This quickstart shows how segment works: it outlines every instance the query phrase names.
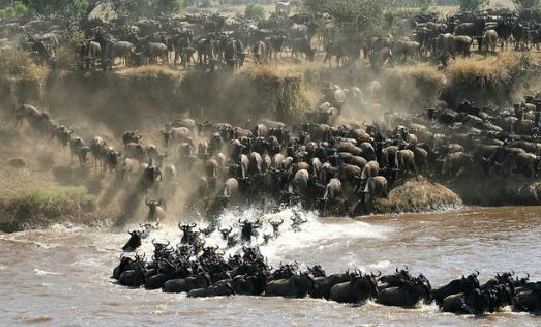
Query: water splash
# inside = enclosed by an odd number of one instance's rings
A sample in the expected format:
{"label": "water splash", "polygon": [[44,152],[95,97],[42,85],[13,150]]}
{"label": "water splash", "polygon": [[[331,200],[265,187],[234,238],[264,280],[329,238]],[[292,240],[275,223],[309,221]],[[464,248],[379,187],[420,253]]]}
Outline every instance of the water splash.
{"label": "water splash", "polygon": [[[228,211],[218,217],[216,223],[218,228],[205,239],[205,246],[217,246],[226,251],[226,255],[238,253],[242,250],[242,246],[260,246],[261,251],[267,258],[270,264],[276,264],[286,256],[293,255],[304,249],[315,247],[322,249],[338,244],[351,242],[357,239],[379,239],[386,238],[392,228],[358,221],[347,218],[321,218],[314,212],[304,211],[299,207],[280,210],[274,213],[265,213],[260,210],[252,208],[240,211]],[[253,221],[260,220],[262,227],[258,229],[259,235],[251,238],[250,242],[229,247],[218,230],[219,229],[233,227],[232,233],[236,238],[240,238],[240,232],[239,219]],[[151,253],[153,249],[152,240],[163,242],[170,240],[172,247],[179,243],[182,235],[177,226],[167,225],[151,233],[150,237],[144,241],[140,251]],[[279,228],[279,236],[271,239],[265,244],[264,235],[270,236],[274,233],[269,221],[283,220],[285,222]],[[293,228],[291,219],[296,213],[307,222],[300,225],[300,231]],[[205,228],[209,223],[197,219],[197,228]]]}

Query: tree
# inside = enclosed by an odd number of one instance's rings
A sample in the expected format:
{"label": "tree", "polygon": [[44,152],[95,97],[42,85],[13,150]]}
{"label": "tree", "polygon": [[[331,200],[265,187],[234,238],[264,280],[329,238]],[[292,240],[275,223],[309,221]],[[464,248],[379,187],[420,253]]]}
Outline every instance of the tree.
{"label": "tree", "polygon": [[169,14],[178,12],[180,9],[186,7],[186,1],[182,0],[155,0],[154,10],[153,10],[155,14]]}
{"label": "tree", "polygon": [[41,0],[23,0],[24,4],[31,9],[40,14],[48,16],[51,15],[57,15],[65,17],[69,19],[75,20],[79,18],[84,12],[88,5],[88,0],[49,0],[45,1]]}
{"label": "tree", "polygon": [[32,19],[34,13],[32,9],[20,1],[14,1],[8,6],[1,10],[0,11],[0,18],[10,21],[28,21]]}
{"label": "tree", "polygon": [[186,6],[186,1],[182,0],[112,0],[111,2],[113,10],[120,16],[126,16],[134,21],[142,18],[152,18],[158,15],[176,13],[182,8]]}
{"label": "tree", "polygon": [[375,35],[383,32],[387,24],[386,15],[389,11],[391,7],[392,0],[304,0],[304,8],[309,11],[315,13],[319,13],[328,12],[334,19],[336,25],[342,34],[347,36]]}
{"label": "tree", "polygon": [[541,0],[513,0],[513,2],[518,10],[527,9],[539,8],[541,5]]}
{"label": "tree", "polygon": [[458,0],[459,6],[460,6],[460,10],[464,10],[475,11],[480,9],[481,7],[489,4],[489,0]]}
{"label": "tree", "polygon": [[421,6],[421,11],[423,12],[427,12],[430,6],[433,2],[433,0],[419,0],[419,2]]}
{"label": "tree", "polygon": [[261,6],[256,4],[250,4],[245,7],[244,16],[248,19],[257,21],[262,20],[265,18],[265,11],[264,7]]}

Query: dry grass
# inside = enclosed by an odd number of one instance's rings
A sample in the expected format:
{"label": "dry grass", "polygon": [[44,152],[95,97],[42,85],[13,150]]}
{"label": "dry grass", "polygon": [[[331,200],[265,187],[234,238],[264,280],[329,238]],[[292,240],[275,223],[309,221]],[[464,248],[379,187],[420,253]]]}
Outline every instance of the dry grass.
{"label": "dry grass", "polygon": [[493,56],[483,57],[477,56],[467,59],[458,59],[452,63],[446,72],[448,83],[447,91],[450,98],[456,98],[460,99],[465,98],[477,101],[483,103],[497,103],[508,102],[512,100],[509,96],[517,85],[517,74],[519,70],[520,54],[513,52],[503,52]]}
{"label": "dry grass", "polygon": [[55,55],[57,59],[57,60],[56,64],[58,68],[66,68],[73,67],[73,66],[76,61],[76,55],[75,48],[71,46],[66,45],[62,45],[55,51]]}
{"label": "dry grass", "polygon": [[482,57],[466,59],[458,59],[452,64],[447,72],[451,83],[456,84],[469,85],[483,88],[488,87],[496,87],[501,84],[506,84],[510,82],[517,67],[519,58],[518,54],[510,52],[504,52],[494,56],[484,58]]}
{"label": "dry grass", "polygon": [[0,75],[5,77],[26,78],[44,79],[49,72],[49,67],[45,65],[43,66],[38,65],[33,61],[28,53],[21,49],[15,48],[5,49],[0,55],[1,56],[0,65]]}
{"label": "dry grass", "polygon": [[181,71],[170,65],[142,65],[144,66],[122,68],[115,72],[120,76],[130,77],[149,76],[168,75],[175,78],[180,78],[186,73],[183,71]]}
{"label": "dry grass", "polygon": [[298,76],[303,74],[307,71],[321,69],[321,63],[317,62],[309,62],[295,63],[288,61],[279,60],[279,62],[277,65],[273,64],[257,65],[253,64],[253,62],[247,62],[244,69],[242,71],[255,75],[260,75],[275,76],[281,78],[291,76]]}

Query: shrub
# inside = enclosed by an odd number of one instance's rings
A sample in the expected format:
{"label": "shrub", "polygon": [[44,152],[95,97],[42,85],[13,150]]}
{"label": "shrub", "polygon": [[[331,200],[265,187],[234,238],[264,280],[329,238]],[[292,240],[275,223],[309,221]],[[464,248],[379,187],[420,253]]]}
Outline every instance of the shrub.
{"label": "shrub", "polygon": [[246,18],[248,19],[257,21],[262,20],[265,18],[265,11],[264,7],[261,6],[256,4],[250,4],[245,7],[245,9],[244,13]]}
{"label": "shrub", "polygon": [[21,1],[14,1],[7,7],[1,10],[0,11],[0,18],[9,21],[28,21],[32,19],[33,15],[33,10],[26,5]]}

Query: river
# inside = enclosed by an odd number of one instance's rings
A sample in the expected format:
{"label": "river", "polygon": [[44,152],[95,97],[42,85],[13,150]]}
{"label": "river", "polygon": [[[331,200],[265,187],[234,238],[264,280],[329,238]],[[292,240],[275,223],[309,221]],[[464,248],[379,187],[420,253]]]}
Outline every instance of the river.
{"label": "river", "polygon": [[[159,290],[131,289],[114,284],[110,278],[120,247],[128,240],[128,235],[110,227],[93,228],[59,225],[42,230],[33,230],[0,235],[0,318],[4,326],[37,324],[45,326],[243,326],[417,326],[540,326],[541,318],[531,314],[504,312],[477,317],[441,313],[435,305],[406,309],[386,307],[371,303],[360,306],[344,305],[321,300],[244,297],[202,299],[188,299],[181,295],[163,293]],[[415,274],[422,273],[436,286],[462,275],[479,269],[481,282],[498,272],[511,269],[520,274],[528,271],[534,280],[541,280],[541,207],[467,208],[456,211],[420,214],[373,216],[357,220],[346,218],[319,218],[309,213],[303,213],[308,219],[301,232],[295,233],[284,223],[281,237],[261,248],[272,266],[296,260],[300,266],[319,264],[329,273],[357,268],[367,271],[393,272],[395,268],[405,265]],[[151,238],[177,240],[180,234],[177,228],[173,225],[162,228],[144,241],[143,250],[149,252]],[[243,217],[279,217],[289,220],[291,209],[267,216],[254,211],[242,212]],[[238,214],[231,213],[222,218],[224,224],[235,222]],[[223,245],[216,234],[207,243]]]}

